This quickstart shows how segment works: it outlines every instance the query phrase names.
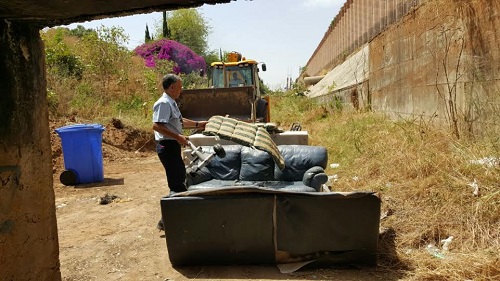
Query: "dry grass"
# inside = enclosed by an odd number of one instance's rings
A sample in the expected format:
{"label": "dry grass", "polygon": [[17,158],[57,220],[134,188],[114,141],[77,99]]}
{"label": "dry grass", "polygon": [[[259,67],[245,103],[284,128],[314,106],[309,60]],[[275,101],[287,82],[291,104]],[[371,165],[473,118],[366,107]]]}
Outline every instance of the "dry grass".
{"label": "dry grass", "polygon": [[[324,145],[329,150],[329,163],[339,163],[339,168],[326,168],[330,176],[336,175],[337,179],[328,183],[333,191],[347,191],[366,190],[379,192],[382,200],[382,213],[386,216],[381,222],[381,233],[379,241],[379,265],[390,270],[403,271],[409,280],[500,280],[500,165],[488,166],[470,162],[490,156],[500,158],[494,147],[498,147],[498,139],[466,140],[457,140],[439,125],[418,121],[391,121],[383,116],[368,112],[364,113],[342,112],[329,110],[326,105],[316,105],[304,98],[294,97],[274,97],[271,110],[274,122],[280,123],[285,127],[293,122],[301,121],[302,128],[309,131],[311,145]],[[441,246],[441,240],[454,236],[449,250],[442,260],[431,255],[424,248],[429,244]],[[473,181],[479,186],[479,195],[474,195]]]}

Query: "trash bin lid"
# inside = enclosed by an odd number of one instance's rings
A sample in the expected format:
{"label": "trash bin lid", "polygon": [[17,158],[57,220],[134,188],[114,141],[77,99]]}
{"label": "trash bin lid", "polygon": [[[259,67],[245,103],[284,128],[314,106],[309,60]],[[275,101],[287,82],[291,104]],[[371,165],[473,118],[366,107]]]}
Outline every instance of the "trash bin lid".
{"label": "trash bin lid", "polygon": [[95,123],[96,124],[77,124],[65,126],[58,128],[57,128],[54,130],[58,133],[72,132],[84,130],[97,130],[104,131],[105,129],[105,127],[103,125]]}

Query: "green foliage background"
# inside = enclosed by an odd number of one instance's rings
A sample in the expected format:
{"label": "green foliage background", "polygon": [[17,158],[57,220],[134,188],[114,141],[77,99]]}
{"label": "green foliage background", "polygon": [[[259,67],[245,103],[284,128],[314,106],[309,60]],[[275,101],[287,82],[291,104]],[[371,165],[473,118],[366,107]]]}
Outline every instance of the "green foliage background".
{"label": "green foliage background", "polygon": [[[45,42],[47,78],[47,89],[50,114],[54,117],[69,116],[78,116],[78,118],[95,120],[108,118],[112,116],[128,120],[139,127],[150,127],[150,109],[152,104],[162,92],[161,79],[175,63],[168,61],[160,61],[155,68],[145,67],[143,60],[125,47],[128,42],[128,37],[122,28],[102,26],[96,29],[86,29],[82,26],[78,26],[74,30],[61,27],[41,31],[42,40]],[[207,77],[200,77],[198,73],[182,75],[185,88],[196,88],[208,85]]]}

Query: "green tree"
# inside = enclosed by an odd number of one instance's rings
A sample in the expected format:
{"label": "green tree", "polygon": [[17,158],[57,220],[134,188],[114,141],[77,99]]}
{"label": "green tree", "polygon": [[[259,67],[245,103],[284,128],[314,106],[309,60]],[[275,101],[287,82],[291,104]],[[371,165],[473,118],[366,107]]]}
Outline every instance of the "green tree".
{"label": "green tree", "polygon": [[151,38],[148,26],[146,23],[145,36],[145,43],[147,43],[151,41]]}
{"label": "green tree", "polygon": [[88,34],[83,37],[84,49],[84,61],[92,75],[102,82],[103,91],[107,91],[107,86],[112,77],[116,76],[120,82],[128,79],[128,77],[121,77],[127,74],[125,71],[130,63],[130,53],[125,46],[128,41],[128,37],[124,32],[123,28],[119,27],[106,27],[102,25],[95,33]]}
{"label": "green tree", "polygon": [[97,32],[93,29],[87,29],[82,25],[77,25],[77,27],[68,31],[69,35],[77,37],[82,38],[88,34],[92,33],[96,33]]}
{"label": "green tree", "polygon": [[45,45],[47,71],[63,77],[73,77],[77,79],[81,79],[83,73],[84,67],[79,56],[73,53],[67,43],[62,39],[69,33],[67,28],[56,28],[50,34],[43,32],[42,35]]}
{"label": "green tree", "polygon": [[208,76],[210,79],[212,76],[212,68],[210,67],[211,63],[220,61],[220,56],[217,50],[211,50],[206,53],[204,57],[206,62],[207,68],[207,73],[205,73],[207,77]]}
{"label": "green tree", "polygon": [[[166,13],[166,19],[170,33],[169,39],[176,41],[187,46],[197,54],[205,57],[208,52],[208,45],[207,40],[210,28],[205,20],[199,12],[195,9],[181,9]],[[162,32],[157,33],[162,35]]]}
{"label": "green tree", "polygon": [[167,19],[166,11],[163,11],[163,15],[162,30],[163,38],[165,38],[169,39],[170,35],[170,31],[168,26]]}

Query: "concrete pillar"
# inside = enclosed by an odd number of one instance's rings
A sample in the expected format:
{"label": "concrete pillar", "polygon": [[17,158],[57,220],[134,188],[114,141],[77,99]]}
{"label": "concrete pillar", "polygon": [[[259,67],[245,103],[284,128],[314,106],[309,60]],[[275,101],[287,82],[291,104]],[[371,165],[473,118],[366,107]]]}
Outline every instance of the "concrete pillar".
{"label": "concrete pillar", "polygon": [[383,0],[382,3],[382,20],[383,18],[382,25],[382,30],[380,31],[385,30],[385,29],[388,24],[388,1],[390,0]]}
{"label": "concrete pillar", "polygon": [[379,10],[380,0],[372,0],[372,2],[370,6],[371,18],[371,24],[370,31],[368,36],[370,39],[368,40],[370,40],[377,34],[379,22]]}
{"label": "concrete pillar", "polygon": [[350,4],[347,10],[347,15],[348,15],[347,19],[348,41],[347,48],[348,52],[351,52],[352,49],[351,48],[353,44],[353,13],[352,4],[353,0],[348,0]]}
{"label": "concrete pillar", "polygon": [[397,0],[396,7],[396,16],[397,20],[401,19],[404,15],[406,12],[405,5],[406,7],[407,0]]}
{"label": "concrete pillar", "polygon": [[364,0],[358,0],[358,22],[359,30],[358,28],[359,40],[359,46],[361,46],[364,42],[364,20],[365,16],[364,11]]}
{"label": "concrete pillar", "polygon": [[356,31],[357,35],[356,42],[357,42],[356,47],[358,47],[361,45],[362,35],[362,20],[361,22],[362,16],[362,0],[357,0],[356,3],[356,26],[357,24]]}
{"label": "concrete pillar", "polygon": [[0,27],[0,118],[0,280],[61,280],[59,265],[59,252],[52,173],[51,153],[46,92],[44,49],[37,26],[29,23],[0,20]]}
{"label": "concrete pillar", "polygon": [[328,44],[328,47],[326,51],[326,59],[324,63],[325,66],[329,66],[331,64],[332,58],[332,53],[334,40],[333,39],[333,33],[332,35],[333,29],[331,28],[329,28],[329,32],[327,40]]}
{"label": "concrete pillar", "polygon": [[346,10],[345,23],[345,31],[347,36],[346,37],[345,46],[344,50],[347,52],[349,52],[349,48],[351,43],[351,37],[352,33],[350,27],[351,29],[350,16],[351,16],[350,9],[350,4]]}
{"label": "concrete pillar", "polygon": [[391,25],[394,21],[394,10],[393,5],[395,0],[387,0],[387,26]]}
{"label": "concrete pillar", "polygon": [[381,33],[385,28],[386,20],[386,1],[388,0],[378,0],[380,1],[379,12],[379,19],[380,25],[377,34]]}
{"label": "concrete pillar", "polygon": [[349,29],[348,13],[348,9],[346,9],[343,18],[343,31],[344,33],[343,46],[342,50],[344,54],[344,52],[347,51],[349,43]]}
{"label": "concrete pillar", "polygon": [[330,55],[330,62],[329,60],[330,70],[332,65],[335,60],[335,46],[336,42],[335,31],[336,31],[335,28],[332,27],[330,35],[331,42]]}
{"label": "concrete pillar", "polygon": [[397,9],[398,7],[397,2],[400,0],[391,0],[391,17],[392,19],[391,24],[392,24],[397,21],[398,17],[397,16]]}
{"label": "concrete pillar", "polygon": [[334,30],[334,41],[335,39],[334,46],[334,56],[335,64],[337,64],[337,59],[340,53],[339,51],[340,39],[340,34],[339,30],[340,30],[338,22],[336,23]]}
{"label": "concrete pillar", "polygon": [[340,41],[340,46],[339,50],[340,54],[342,54],[344,50],[345,46],[346,31],[345,28],[345,13],[342,13],[342,15],[339,21]]}
{"label": "concrete pillar", "polygon": [[362,39],[362,44],[364,44],[369,40],[368,37],[369,25],[370,21],[369,20],[371,15],[369,13],[367,0],[362,0],[361,3],[362,8],[361,15],[361,25],[362,31],[361,29]]}
{"label": "concrete pillar", "polygon": [[353,0],[353,2],[351,6],[352,22],[351,20],[352,28],[352,34],[353,32],[352,40],[352,44],[351,44],[354,50],[357,46],[358,36],[358,18],[359,20],[358,13],[358,5],[357,1],[359,0]]}
{"label": "concrete pillar", "polygon": [[345,52],[348,50],[349,42],[350,37],[349,36],[350,31],[349,28],[349,9],[350,5],[348,5],[349,1],[348,1],[345,6],[345,9],[343,17],[343,29],[344,35],[342,52],[344,53]]}

